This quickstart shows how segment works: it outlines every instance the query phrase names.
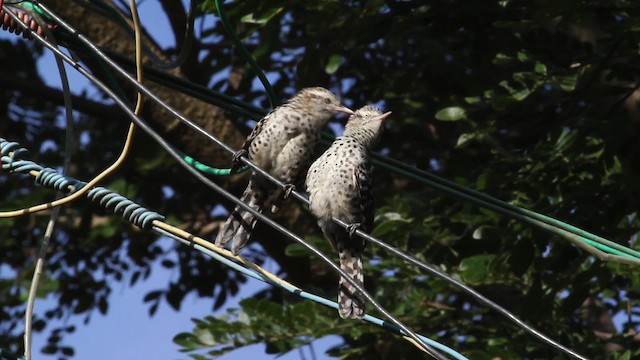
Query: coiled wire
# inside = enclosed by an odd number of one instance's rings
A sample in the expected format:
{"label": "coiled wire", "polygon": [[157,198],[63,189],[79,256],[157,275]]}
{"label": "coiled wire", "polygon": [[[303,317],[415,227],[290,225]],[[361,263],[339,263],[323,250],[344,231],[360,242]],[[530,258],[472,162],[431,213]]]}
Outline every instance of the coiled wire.
{"label": "coiled wire", "polygon": [[[30,160],[21,160],[28,155],[28,151],[15,142],[10,142],[0,137],[1,170],[13,173],[28,173],[33,171],[37,173],[35,180],[37,184],[66,193],[74,192],[84,187],[86,183],[59,173],[55,170],[50,168],[45,168]],[[97,203],[135,225],[143,229],[148,230],[152,228],[152,224],[154,220],[163,220],[164,216],[149,210],[119,194],[107,189],[103,187],[94,187],[85,195],[92,201]]]}
{"label": "coiled wire", "polygon": [[[27,39],[33,39],[32,33],[35,33],[46,38],[43,26],[36,21],[36,19],[27,12],[17,8],[12,7],[8,5],[7,7],[25,23],[28,25],[29,30],[25,29],[13,19],[10,15],[6,13],[3,7],[4,0],[0,0],[0,25],[2,29],[23,37]],[[53,24],[46,24],[50,29],[54,29],[57,26]]]}

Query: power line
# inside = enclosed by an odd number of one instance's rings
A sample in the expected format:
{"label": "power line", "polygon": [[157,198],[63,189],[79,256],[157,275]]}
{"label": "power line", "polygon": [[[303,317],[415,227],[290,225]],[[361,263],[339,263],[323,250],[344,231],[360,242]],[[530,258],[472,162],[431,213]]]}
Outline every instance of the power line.
{"label": "power line", "polygon": [[[126,220],[139,227],[146,230],[152,230],[188,245],[233,269],[251,277],[278,287],[299,296],[337,309],[337,303],[305,291],[295,286],[241,257],[232,255],[229,251],[217,247],[203,239],[162,222],[163,216],[147,209],[121,195],[102,187],[94,187],[89,190],[86,195],[92,201],[121,216]],[[17,143],[0,138],[0,154],[2,154],[2,169],[7,170],[12,174],[24,173],[35,175],[36,183],[55,190],[65,192],[76,191],[87,184],[70,177],[61,175],[56,170],[44,168],[31,160],[26,159],[28,152]],[[370,315],[366,315],[364,320],[404,336],[411,336],[400,327],[386,322]],[[433,347],[448,353],[457,359],[467,359],[454,350],[446,346],[420,335],[415,334],[423,341]]]}
{"label": "power line", "polygon": [[[53,234],[54,230],[61,208],[56,206],[51,213],[38,252],[35,266],[28,294],[25,315],[24,348],[25,360],[32,360],[32,336],[33,314],[41,276],[44,270],[50,240]],[[73,153],[74,125],[72,113],[72,102],[69,82],[63,61],[57,57],[55,59],[59,74],[63,93],[66,126],[65,131],[65,147],[63,165],[63,174],[67,174],[71,165],[71,158]],[[18,6],[31,15],[33,21],[37,23],[53,46],[58,46],[52,32],[40,15],[33,7],[26,4],[18,4]],[[59,199],[62,195],[59,193],[55,196]]]}
{"label": "power line", "polygon": [[[557,235],[573,243],[584,250],[604,261],[612,261],[636,265],[640,265],[640,252],[632,249],[543,214],[513,205],[488,195],[460,185],[387,156],[373,153],[373,164],[405,177],[499,213],[527,223],[543,230]],[[214,104],[227,110],[250,117],[261,117],[266,111],[246,102],[240,101],[180,78],[150,68],[148,70],[155,81]],[[241,53],[250,64],[253,60],[249,54]],[[119,62],[127,62],[124,57],[113,54]],[[333,137],[325,132],[323,137],[328,141],[332,141]],[[236,35],[231,31],[230,36]],[[257,71],[261,71],[258,66]]]}
{"label": "power line", "polygon": [[[51,45],[43,38],[37,34],[33,34],[36,39],[71,65],[75,69],[94,83],[118,104],[127,114],[130,118],[164,148],[190,173],[206,185],[227,199],[246,209],[258,218],[288,237],[304,246],[319,257],[356,288],[379,311],[392,322],[404,331],[421,346],[426,349],[437,359],[446,359],[439,352],[428,345],[411,330],[382,307],[377,302],[365,289],[358,284],[324,254],[290,231],[274,221],[257,212],[192,167],[159,135],[148,125],[131,111],[123,101],[111,90],[74,60]],[[234,152],[231,148],[199,127],[160,99],[143,85],[115,64],[112,60],[105,57],[104,60],[131,82],[142,92],[158,103],[168,111],[191,127],[207,136],[229,151]],[[105,55],[92,43],[62,19],[43,5],[38,3],[43,10],[62,27],[86,44],[102,57]],[[252,163],[243,158],[244,162]],[[16,15],[16,21],[21,21]]]}
{"label": "power line", "polygon": [[272,108],[276,105],[277,99],[271,85],[261,69],[253,57],[251,56],[246,48],[237,36],[233,28],[232,27],[221,2],[221,0],[214,0],[214,3],[221,19],[223,26],[238,49],[254,71],[263,85],[267,93],[269,102]]}
{"label": "power line", "polygon": [[[294,195],[301,196],[300,194],[294,193]],[[254,171],[255,170],[259,172],[261,172],[256,169],[254,167]],[[416,259],[415,261],[417,261]],[[487,298],[486,300],[488,300]],[[245,159],[245,161],[246,161],[246,160]],[[255,166],[255,165],[254,164],[254,166]],[[263,175],[264,175],[264,174],[263,173]],[[371,241],[371,240],[370,239],[370,241]],[[396,254],[397,254],[397,253],[396,252]],[[405,255],[406,255],[406,254],[405,253]],[[415,263],[414,262],[414,264],[415,264]],[[475,296],[474,295],[474,297],[475,297]]]}
{"label": "power line", "polygon": [[[374,153],[373,158],[374,165],[388,170],[407,178],[421,183],[453,196],[529,224],[547,232],[553,233],[573,243],[582,249],[604,261],[612,261],[629,264],[640,265],[640,252],[540,213],[510,204],[504,201],[455,183],[423,170],[408,165],[390,157]],[[258,118],[265,114],[266,110],[257,107],[249,103],[238,100],[189,81],[152,68],[145,68],[145,73],[149,74],[149,78],[158,83],[178,90],[182,92],[232,112],[251,118]],[[108,56],[128,68],[132,66],[127,59],[120,55],[107,52]],[[323,136],[326,142],[334,140],[332,136],[325,132]]]}
{"label": "power line", "polygon": [[[103,57],[106,62],[115,69],[129,79],[129,81],[156,101],[162,106],[188,125],[208,138],[215,142],[226,150],[232,153],[234,152],[230,147],[211,135],[207,133],[189,120],[161,101],[152,93],[143,86],[135,81],[133,78],[117,66],[114,62],[99,51],[99,49],[88,40],[55,15],[43,7],[45,11],[48,11],[51,16],[62,25],[66,27],[68,31],[72,32],[76,38],[80,39],[84,43],[98,53],[98,56]],[[542,338],[538,336],[538,332],[528,328],[524,328],[530,333],[553,346],[574,356],[576,355],[561,345],[547,338]],[[284,185],[263,170],[253,164],[245,158],[241,159],[255,171],[269,178],[280,186]],[[86,76],[88,74],[80,65],[71,63],[76,69]],[[437,276],[445,276],[444,279],[457,286],[460,286],[456,282],[452,282],[449,276],[447,280],[448,275],[441,273],[439,275],[436,271]],[[306,198],[297,192],[293,192],[293,195],[306,202]],[[493,303],[485,297],[483,302],[487,304]],[[423,268],[429,266],[421,262]],[[158,136],[159,139],[155,139],[160,143],[161,137]],[[478,294],[470,294],[477,298]],[[503,314],[509,314],[505,309]],[[205,183],[209,180],[204,178]],[[173,156],[175,154],[170,150]],[[396,249],[397,252],[401,253],[400,251]],[[180,162],[182,165],[182,158]],[[190,171],[192,169],[186,168]],[[191,172],[195,175],[197,173]]]}
{"label": "power line", "polygon": [[[392,158],[378,154],[374,154],[374,164],[431,187],[524,222],[560,236],[604,261],[613,261],[631,264],[640,265],[640,252],[634,250],[545,215],[513,205],[488,195],[460,185]],[[244,113],[245,117],[262,116],[266,111],[250,104],[211,90],[180,78],[148,68],[149,73],[154,73],[155,80],[169,87],[177,88],[181,91],[237,113],[243,113],[244,109],[248,109],[250,113]],[[272,93],[270,85],[249,53],[241,50],[242,55],[260,77],[271,99]],[[239,41],[228,20],[221,4],[216,3],[219,12],[224,26],[235,43]],[[131,32],[131,27],[121,18],[120,14],[111,7],[104,6],[103,11],[108,11],[118,19],[120,24]],[[332,141],[332,137],[324,132],[326,140]],[[210,173],[224,174],[224,172],[204,170]],[[214,96],[203,96],[202,93],[209,93]],[[229,108],[229,103],[235,104],[234,108]],[[121,61],[126,61],[124,57],[118,56]],[[104,5],[102,1],[98,1],[99,5]]]}

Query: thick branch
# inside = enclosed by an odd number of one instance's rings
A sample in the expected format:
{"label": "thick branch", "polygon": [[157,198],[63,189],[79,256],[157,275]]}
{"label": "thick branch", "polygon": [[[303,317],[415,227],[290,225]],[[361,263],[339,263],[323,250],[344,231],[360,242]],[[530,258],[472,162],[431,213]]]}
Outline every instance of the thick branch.
{"label": "thick branch", "polygon": [[[18,78],[12,73],[0,72],[0,83],[4,84],[9,89],[15,89],[26,95],[32,96],[42,100],[47,101],[60,106],[64,105],[63,95],[60,89],[38,84]],[[129,119],[116,105],[108,105],[80,96],[72,95],[72,100],[75,110],[79,111],[87,115],[99,118],[105,118],[129,121]]]}

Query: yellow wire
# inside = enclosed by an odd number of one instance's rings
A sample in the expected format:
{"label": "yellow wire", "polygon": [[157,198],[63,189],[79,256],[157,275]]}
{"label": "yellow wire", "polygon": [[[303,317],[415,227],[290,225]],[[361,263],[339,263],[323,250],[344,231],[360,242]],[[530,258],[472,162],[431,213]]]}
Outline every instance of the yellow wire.
{"label": "yellow wire", "polygon": [[[133,137],[135,133],[136,125],[131,121],[128,131],[126,139],[121,153],[117,160],[110,166],[91,180],[80,190],[60,199],[51,202],[17,210],[0,212],[0,218],[6,218],[19,216],[42,211],[63,205],[74,201],[85,194],[98,183],[118,168],[125,160],[129,153]],[[134,0],[130,0],[131,11],[134,24],[135,36],[135,51],[137,80],[142,83],[143,77],[140,22]],[[134,112],[138,116],[142,108],[143,98],[141,92],[137,92],[136,106]],[[29,173],[32,175],[37,176],[39,172],[34,170]]]}
{"label": "yellow wire", "polygon": [[232,259],[258,272],[277,283],[292,287],[297,290],[303,290],[292,284],[254,263],[241,256],[237,256],[225,249],[217,246],[207,240],[201,238],[181,229],[159,220],[155,220],[151,223],[157,227],[180,237],[207,248],[227,258]]}
{"label": "yellow wire", "polygon": [[421,346],[416,340],[408,336],[402,336],[405,340],[411,343],[420,350],[432,356],[434,355],[429,351]]}
{"label": "yellow wire", "polygon": [[[134,0],[130,0],[130,8],[134,25],[135,43],[136,74],[138,82],[142,84],[143,78],[142,50],[141,37],[141,33],[140,22],[136,5]],[[135,115],[139,115],[142,108],[142,93],[139,91],[137,91],[137,97],[136,106],[134,111]],[[134,125],[133,121],[130,125]]]}
{"label": "yellow wire", "polygon": [[[217,246],[207,240],[194,235],[188,232],[159,220],[155,220],[151,223],[155,226],[172,234],[202,246],[219,254],[229,259],[232,259],[250,268],[284,287],[290,287],[300,291],[303,290],[254,263],[241,256],[237,256],[225,249]],[[412,338],[403,335],[402,337],[417,348],[422,351],[430,355],[433,355],[428,350],[424,348],[416,341]]]}
{"label": "yellow wire", "polygon": [[[135,125],[132,123],[130,126],[122,153],[114,163],[88,183],[80,190],[68,196],[52,202],[38,205],[28,208],[17,210],[0,212],[0,218],[14,217],[42,211],[71,202],[82,196],[86,193],[100,181],[122,164],[128,154],[127,154],[134,132]],[[39,172],[34,170],[29,173],[36,176]]]}
{"label": "yellow wire", "polygon": [[[286,287],[290,287],[300,291],[303,290],[254,263],[241,256],[237,256],[225,249],[214,245],[214,244],[206,240],[174,226],[168,224],[160,220],[155,220],[151,223],[157,227],[182,238],[207,248],[229,259],[232,259],[252,269],[275,282]],[[401,336],[406,340],[417,348],[426,353],[432,355],[429,351],[421,346],[417,341],[407,336]]]}

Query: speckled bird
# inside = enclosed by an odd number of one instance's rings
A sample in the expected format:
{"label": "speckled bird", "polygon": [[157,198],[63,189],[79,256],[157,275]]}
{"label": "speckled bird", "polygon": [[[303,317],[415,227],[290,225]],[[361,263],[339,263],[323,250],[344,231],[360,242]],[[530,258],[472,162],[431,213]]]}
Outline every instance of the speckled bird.
{"label": "speckled bird", "polygon": [[[352,110],[341,105],[337,97],[327,89],[320,87],[312,87],[303,89],[281,106],[277,107],[259,121],[245,141],[241,149],[234,156],[234,169],[240,165],[240,156],[246,156],[254,163],[288,185],[285,198],[311,162],[315,147],[320,138],[321,131],[331,117],[339,113],[354,114]],[[237,256],[246,244],[256,223],[256,219],[252,214],[237,205],[216,236],[215,245],[222,247],[232,240],[231,251]],[[279,188],[264,177],[253,172],[241,200],[257,211],[262,211],[265,206],[271,206],[271,211],[275,212],[278,207]]]}
{"label": "speckled bird", "polygon": [[[326,152],[317,159],[310,167],[305,182],[309,198],[311,211],[316,216],[319,226],[339,255],[340,267],[359,284],[364,286],[364,279],[361,256],[364,246],[364,240],[353,235],[358,228],[366,232],[371,231],[373,220],[373,200],[370,157],[371,148],[376,144],[381,132],[383,121],[391,112],[382,114],[377,108],[368,105],[356,111],[348,120],[343,135],[337,138]],[[363,318],[365,313],[364,297],[345,279],[341,277],[339,281],[338,298],[338,313],[343,318]],[[332,216],[351,225],[345,230],[333,221]]]}

